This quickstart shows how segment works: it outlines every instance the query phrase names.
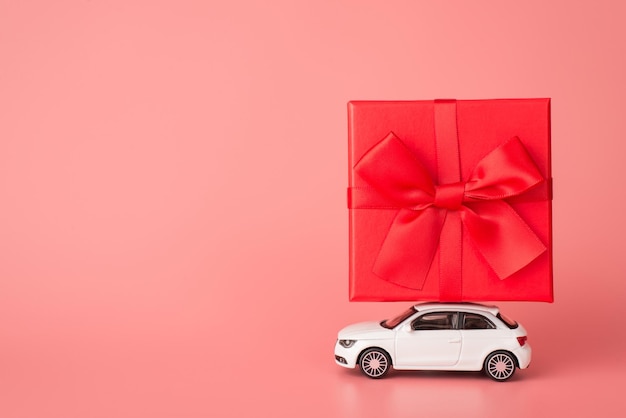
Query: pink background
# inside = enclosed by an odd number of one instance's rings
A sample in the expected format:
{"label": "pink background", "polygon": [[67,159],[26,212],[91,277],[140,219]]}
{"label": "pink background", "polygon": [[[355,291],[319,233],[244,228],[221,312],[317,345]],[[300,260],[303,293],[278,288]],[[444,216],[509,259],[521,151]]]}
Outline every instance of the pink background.
{"label": "pink background", "polygon": [[[292,1],[0,1],[0,417],[264,417],[556,416],[623,415],[622,385],[625,363],[626,196],[624,187],[625,7],[622,1]],[[447,98],[552,97],[553,134],[555,303],[501,303],[503,310],[527,326],[535,354],[531,367],[508,384],[498,384],[472,373],[400,372],[380,382],[334,365],[332,352],[337,330],[350,322],[388,317],[405,308],[407,303],[348,303],[347,144],[346,101],[353,99],[426,99]]]}

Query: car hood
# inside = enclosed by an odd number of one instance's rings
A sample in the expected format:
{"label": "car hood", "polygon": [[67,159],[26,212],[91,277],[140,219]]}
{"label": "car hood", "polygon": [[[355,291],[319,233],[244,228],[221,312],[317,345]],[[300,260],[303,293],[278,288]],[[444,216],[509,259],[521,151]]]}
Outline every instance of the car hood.
{"label": "car hood", "polygon": [[369,321],[367,322],[362,322],[350,325],[339,331],[338,335],[338,339],[381,339],[388,338],[393,335],[393,330],[382,327],[378,321]]}

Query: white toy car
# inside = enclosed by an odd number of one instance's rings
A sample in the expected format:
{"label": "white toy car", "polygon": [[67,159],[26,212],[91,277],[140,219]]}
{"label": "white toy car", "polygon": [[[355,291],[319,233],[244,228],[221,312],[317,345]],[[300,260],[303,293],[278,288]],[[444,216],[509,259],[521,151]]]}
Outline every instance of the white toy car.
{"label": "white toy car", "polygon": [[379,322],[364,322],[351,325],[339,331],[335,351],[335,360],[338,365],[352,369],[358,364],[362,372],[370,378],[381,378],[387,374],[391,367],[398,370],[446,370],[483,371],[495,381],[505,381],[512,377],[516,368],[527,368],[531,359],[531,349],[528,343],[526,330],[519,324],[500,314],[498,307],[469,303],[422,303],[411,307],[397,317]]}

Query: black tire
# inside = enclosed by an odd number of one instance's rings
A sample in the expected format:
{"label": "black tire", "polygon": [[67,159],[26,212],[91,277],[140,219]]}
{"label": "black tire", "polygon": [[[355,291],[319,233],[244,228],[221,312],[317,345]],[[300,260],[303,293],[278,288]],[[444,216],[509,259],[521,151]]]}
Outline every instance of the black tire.
{"label": "black tire", "polygon": [[368,377],[375,379],[379,379],[385,376],[391,368],[391,360],[388,354],[384,350],[376,348],[371,348],[364,351],[361,355],[359,361],[359,365],[362,372],[364,374]]}
{"label": "black tire", "polygon": [[486,359],[484,365],[484,372],[493,380],[501,382],[508,380],[514,375],[516,367],[516,360],[511,353],[504,351],[497,351],[490,354]]}

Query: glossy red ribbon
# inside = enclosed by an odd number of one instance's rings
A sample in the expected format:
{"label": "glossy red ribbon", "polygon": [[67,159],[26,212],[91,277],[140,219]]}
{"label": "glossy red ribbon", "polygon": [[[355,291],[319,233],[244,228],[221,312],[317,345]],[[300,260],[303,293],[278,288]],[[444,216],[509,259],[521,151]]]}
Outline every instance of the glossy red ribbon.
{"label": "glossy red ribbon", "polygon": [[[359,189],[349,205],[353,208],[393,208],[398,210],[376,259],[373,270],[376,275],[392,283],[412,289],[421,289],[433,263],[447,215],[451,213],[460,214],[461,221],[477,249],[500,279],[505,279],[526,266],[546,250],[545,246],[526,223],[504,199],[519,195],[543,182],[543,178],[521,141],[516,137],[505,142],[479,161],[466,181],[444,184],[435,184],[429,173],[417,158],[399,138],[391,133],[365,153],[354,167],[355,172],[369,184],[373,190]],[[460,266],[461,260],[455,260]]]}

